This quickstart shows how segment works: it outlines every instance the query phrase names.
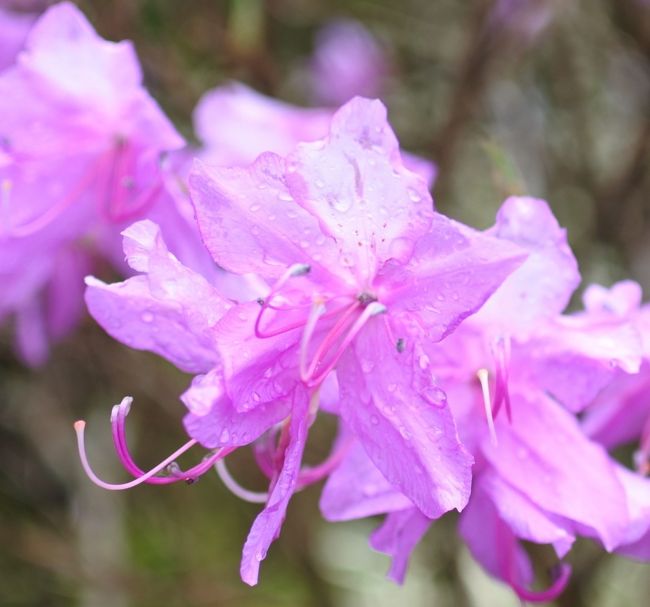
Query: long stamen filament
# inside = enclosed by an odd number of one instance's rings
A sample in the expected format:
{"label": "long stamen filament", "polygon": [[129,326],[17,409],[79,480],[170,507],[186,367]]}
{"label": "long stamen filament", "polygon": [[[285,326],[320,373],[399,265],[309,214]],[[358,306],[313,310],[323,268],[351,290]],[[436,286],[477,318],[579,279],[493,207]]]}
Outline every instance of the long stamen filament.
{"label": "long stamen filament", "polygon": [[109,490],[126,490],[144,483],[160,472],[164,470],[179,457],[197,444],[197,439],[190,440],[157,465],[139,477],[129,482],[116,484],[103,481],[97,476],[91,467],[88,460],[85,445],[84,433],[85,429],[85,421],[80,420],[74,423],[74,427],[77,437],[78,449],[81,462],[85,472],[92,482],[100,487]]}
{"label": "long stamen filament", "polygon": [[553,601],[556,598],[563,592],[569,580],[571,573],[571,567],[567,564],[561,564],[553,582],[546,590],[540,591],[530,590],[522,586],[513,580],[510,581],[510,585],[518,596],[522,601],[538,603]]}
{"label": "long stamen filament", "polygon": [[220,459],[215,463],[214,467],[217,473],[226,487],[235,495],[246,501],[253,503],[267,503],[269,496],[269,494],[265,492],[253,492],[242,487],[231,475],[226,466],[224,459]]}
{"label": "long stamen filament", "polygon": [[269,333],[265,332],[260,328],[263,315],[265,311],[269,308],[269,304],[281,288],[290,278],[305,275],[310,271],[310,265],[297,263],[289,267],[273,286],[269,294],[261,302],[261,308],[255,322],[254,329],[255,335],[259,338],[268,338],[285,333],[293,329],[298,328],[304,325],[304,321],[295,323],[291,323],[287,326]]}
{"label": "long stamen filament", "polygon": [[372,317],[386,312],[387,308],[382,304],[378,302],[371,302],[363,311],[356,320],[337,348],[330,361],[321,371],[317,376],[311,377],[307,384],[311,387],[319,385],[336,365],[346,349],[365,325]]}
{"label": "long stamen filament", "polygon": [[490,393],[488,375],[489,377],[488,370],[484,368],[477,370],[477,376],[481,386],[483,403],[490,436],[492,444],[496,446],[498,443],[495,429]]}

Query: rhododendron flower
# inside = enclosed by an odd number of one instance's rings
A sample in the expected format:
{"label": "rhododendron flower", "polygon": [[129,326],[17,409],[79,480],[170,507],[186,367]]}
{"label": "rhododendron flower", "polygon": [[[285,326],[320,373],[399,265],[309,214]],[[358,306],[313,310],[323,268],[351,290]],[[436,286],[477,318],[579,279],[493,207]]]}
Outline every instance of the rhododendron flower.
{"label": "rhododendron flower", "polygon": [[81,280],[95,256],[106,256],[119,267],[123,264],[119,251],[119,232],[129,220],[144,216],[156,217],[161,223],[179,223],[172,199],[164,193],[161,162],[162,153],[179,148],[185,143],[142,86],[142,75],[132,45],[128,42],[111,43],[100,38],[75,6],[66,2],[50,8],[36,22],[15,65],[0,74],[0,275],[3,285],[0,301],[0,318],[14,312],[17,316],[17,338],[22,356],[32,365],[44,361],[49,340],[63,336],[75,323],[81,310]]}
{"label": "rhododendron flower", "polygon": [[[618,468],[599,445],[587,439],[573,415],[548,395],[549,391],[566,397],[567,404],[577,407],[591,394],[590,381],[600,387],[613,380],[610,358],[638,369],[638,337],[617,323],[603,323],[595,318],[575,324],[559,317],[579,279],[576,264],[563,232],[543,201],[526,198],[511,198],[505,202],[490,233],[528,249],[528,259],[509,276],[483,307],[444,342],[429,350],[432,368],[447,396],[458,425],[461,442],[475,456],[474,483],[469,505],[461,516],[460,531],[476,559],[493,575],[510,584],[523,601],[550,600],[562,590],[568,578],[568,569],[563,567],[547,591],[531,592],[532,567],[518,540],[552,545],[561,559],[579,534],[597,539],[611,551],[629,536],[630,510]],[[403,580],[409,555],[430,524],[419,508],[404,506],[405,497],[357,450],[332,473],[323,492],[321,507],[326,519],[341,520],[385,512],[391,513],[371,541],[374,547],[393,555],[392,578]],[[574,364],[577,378],[586,377],[575,390],[562,385],[572,368],[562,374],[546,360],[562,355],[566,365]],[[607,364],[602,364],[604,348],[586,347],[608,338]],[[530,367],[547,370],[557,384],[530,371]],[[355,474],[358,491],[348,490]],[[494,389],[490,389],[489,375],[495,376]],[[607,504],[597,498],[607,494]]]}
{"label": "rhododendron flower", "polygon": [[313,95],[317,102],[335,106],[344,103],[356,95],[371,97],[379,96],[389,72],[388,60],[385,53],[370,32],[360,23],[353,20],[338,20],[328,24],[317,33],[315,42],[316,46],[311,62],[311,80]]}
{"label": "rhododendron flower", "polygon": [[405,169],[382,103],[358,98],[335,113],[327,139],[303,144],[285,158],[264,153],[248,168],[207,167],[199,163],[190,178],[191,195],[204,242],[218,265],[236,275],[256,277],[263,287],[259,298],[225,297],[206,280],[185,267],[168,252],[154,223],[138,223],[124,232],[127,261],[142,274],[114,286],[90,278],[87,300],[91,313],[110,334],[133,347],[155,351],[188,372],[199,373],[182,399],[190,411],[184,422],[192,441],[214,451],[213,459],[260,437],[268,445],[262,459],[271,481],[266,506],[254,523],[243,550],[241,577],[251,585],[257,582],[259,563],[279,531],[292,492],[331,471],[332,465],[320,466],[320,475],[300,468],[308,430],[330,381],[338,383],[337,411],[380,472],[430,518],[434,518],[451,509],[462,509],[468,500],[472,459],[460,443],[444,394],[436,384],[426,345],[442,340],[479,307],[525,257],[518,247],[474,231],[435,212],[423,178]]}

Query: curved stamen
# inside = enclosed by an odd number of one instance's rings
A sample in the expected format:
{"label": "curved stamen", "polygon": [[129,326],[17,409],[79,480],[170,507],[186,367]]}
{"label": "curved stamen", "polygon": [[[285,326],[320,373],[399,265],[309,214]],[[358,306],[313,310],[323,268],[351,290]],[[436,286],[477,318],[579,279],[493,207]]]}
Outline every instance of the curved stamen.
{"label": "curved stamen", "polygon": [[534,591],[524,587],[513,580],[508,581],[510,585],[521,600],[524,601],[536,603],[548,602],[552,601],[560,595],[566,587],[570,578],[571,572],[571,567],[567,564],[561,564],[555,574],[555,578],[550,587],[542,591]]}
{"label": "curved stamen", "polygon": [[255,322],[254,329],[255,335],[259,338],[267,338],[276,336],[297,328],[301,327],[306,323],[303,321],[292,323],[280,329],[267,333],[262,331],[260,327],[264,312],[269,308],[269,304],[279,291],[290,278],[305,275],[311,270],[310,265],[297,263],[289,267],[275,283],[267,297],[260,301],[261,307]]}
{"label": "curved stamen", "polygon": [[311,338],[311,332],[305,337],[307,333],[307,327],[304,334],[301,343],[301,356],[300,373],[302,381],[308,383],[313,376],[317,369],[322,363],[327,352],[349,326],[348,319],[362,305],[359,301],[355,301],[346,308],[320,344],[317,349],[312,360],[307,369],[305,369],[307,349],[308,343]]}
{"label": "curved stamen", "polygon": [[345,336],[334,353],[331,360],[317,376],[311,377],[307,384],[308,386],[313,387],[319,385],[336,365],[338,361],[346,349],[365,325],[372,317],[387,312],[387,307],[378,302],[373,302],[364,308],[363,312],[358,317]]}
{"label": "curved stamen", "polygon": [[321,301],[317,301],[313,303],[303,331],[300,342],[299,367],[300,376],[303,381],[306,381],[307,368],[307,361],[308,347],[319,319],[324,313],[326,309],[324,303]]}
{"label": "curved stamen", "polygon": [[100,487],[109,490],[124,490],[137,486],[146,482],[154,476],[165,469],[171,464],[180,456],[197,444],[197,439],[190,440],[157,465],[139,477],[129,482],[116,484],[112,483],[108,483],[100,479],[92,469],[89,463],[85,447],[84,433],[86,424],[84,420],[79,420],[73,425],[77,436],[78,448],[80,459],[85,472],[92,482]]}
{"label": "curved stamen", "polygon": [[491,439],[492,444],[496,447],[498,443],[494,423],[493,413],[490,396],[489,382],[488,378],[489,374],[487,369],[483,368],[477,371],[477,376],[481,386],[482,396],[486,418]]}
{"label": "curved stamen", "polygon": [[242,487],[231,475],[226,466],[224,459],[220,459],[215,463],[214,467],[217,473],[226,487],[235,495],[246,501],[253,503],[266,503],[270,494],[263,492],[253,492]]}

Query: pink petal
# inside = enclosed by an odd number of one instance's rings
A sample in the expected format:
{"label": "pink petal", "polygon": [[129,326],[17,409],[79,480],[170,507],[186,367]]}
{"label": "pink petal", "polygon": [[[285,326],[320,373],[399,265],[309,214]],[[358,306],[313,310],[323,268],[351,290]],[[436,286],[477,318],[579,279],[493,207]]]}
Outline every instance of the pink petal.
{"label": "pink petal", "polygon": [[472,457],[467,453],[459,441],[453,418],[445,403],[445,395],[432,381],[432,372],[425,354],[416,355],[412,345],[399,354],[382,318],[373,318],[357,338],[352,347],[342,357],[337,369],[339,381],[341,415],[358,438],[372,461],[390,483],[397,487],[429,518],[436,518],[451,509],[463,510],[469,496]]}
{"label": "pink petal", "polygon": [[544,512],[566,518],[573,523],[575,531],[601,540],[607,550],[611,550],[618,544],[624,534],[628,516],[623,492],[612,462],[602,447],[588,440],[583,434],[574,416],[544,394],[525,394],[518,391],[512,393],[513,415],[512,425],[500,417],[497,426],[498,446],[492,445],[488,439],[483,442],[483,453],[501,478]]}
{"label": "pink petal", "polygon": [[212,449],[219,447],[245,445],[250,443],[289,415],[291,408],[291,398],[262,403],[253,410],[242,413],[237,410],[225,392],[222,374],[218,368],[205,375],[195,376],[190,387],[182,394],[181,399],[191,412],[184,417],[184,425],[189,435],[200,442],[204,447]]}
{"label": "pink petal", "polygon": [[383,524],[373,532],[370,538],[370,544],[374,549],[392,556],[392,561],[388,577],[399,584],[403,583],[405,577],[409,559],[413,550],[428,530],[432,521],[426,517],[416,508],[410,508],[388,514]]}
{"label": "pink petal", "polygon": [[386,297],[380,299],[389,307],[390,313],[400,317],[417,319],[419,328],[429,340],[438,341],[454,330],[463,319],[476,311],[499,286],[525,259],[525,253],[516,246],[484,235],[436,213],[429,232],[417,241],[413,255],[406,265],[391,259],[382,269],[377,280],[380,292],[385,289]]}
{"label": "pink petal", "polygon": [[301,145],[288,159],[291,172],[286,176],[291,192],[300,205],[319,218],[322,230],[335,238],[340,251],[339,264],[352,269],[358,282],[362,283],[373,277],[383,261],[391,257],[404,261],[408,259],[414,240],[428,230],[433,214],[433,204],[425,182],[421,177],[404,168],[396,138],[387,120],[386,109],[381,102],[355,98],[340,109],[333,118],[329,136],[325,141]]}
{"label": "pink petal", "polygon": [[125,231],[125,252],[132,267],[146,273],[121,283],[109,285],[91,277],[87,278],[86,301],[90,312],[109,334],[133,348],[153,351],[166,358],[183,370],[190,372],[206,372],[218,362],[215,338],[215,326],[232,304],[222,298],[204,278],[185,267],[169,253],[155,224],[146,221],[137,223]]}
{"label": "pink petal", "polygon": [[269,546],[279,534],[286,512],[287,506],[295,488],[299,473],[308,430],[308,401],[307,396],[303,390],[297,390],[294,396],[289,433],[289,442],[284,455],[284,462],[277,480],[272,488],[265,508],[255,519],[245,543],[243,550],[240,571],[242,580],[251,586],[257,584],[259,571],[260,563],[266,556]]}
{"label": "pink petal", "polygon": [[545,201],[526,197],[511,197],[504,202],[497,215],[496,225],[486,233],[502,240],[516,244],[529,254],[525,262],[507,279],[486,304],[477,317],[486,323],[502,325],[512,332],[534,327],[534,323],[541,318],[550,318],[564,310],[580,279],[576,260],[567,242],[566,232],[558,223]]}
{"label": "pink petal", "polygon": [[395,487],[388,482],[370,459],[359,442],[355,439],[341,463],[329,476],[321,494],[320,509],[325,519],[329,521],[340,521],[351,520],[408,508],[412,506],[412,502]]}

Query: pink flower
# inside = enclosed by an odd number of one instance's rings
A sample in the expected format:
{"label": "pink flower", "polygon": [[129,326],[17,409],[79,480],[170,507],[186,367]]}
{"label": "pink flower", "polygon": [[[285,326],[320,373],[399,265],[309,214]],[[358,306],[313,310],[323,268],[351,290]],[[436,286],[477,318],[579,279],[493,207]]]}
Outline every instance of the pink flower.
{"label": "pink flower", "polygon": [[4,69],[13,63],[18,53],[22,48],[28,33],[34,22],[36,16],[29,14],[15,13],[0,6],[0,70]]}
{"label": "pink flower", "polygon": [[404,167],[382,103],[355,98],[334,115],[327,139],[303,144],[285,158],[264,153],[248,168],[216,168],[198,164],[189,181],[202,238],[218,265],[238,276],[255,276],[262,289],[260,298],[224,297],[202,277],[182,266],[166,249],[154,224],[135,224],[125,234],[127,260],[140,275],[113,286],[90,279],[87,300],[91,313],[113,336],[134,347],[155,351],[197,376],[182,398],[190,411],[184,422],[193,441],[215,451],[213,457],[260,438],[267,446],[259,459],[271,478],[267,504],[254,523],[244,548],[241,572],[245,582],[256,584],[260,562],[279,531],[289,498],[296,489],[328,473],[333,466],[324,464],[319,475],[299,468],[308,430],[330,381],[338,382],[337,410],[381,473],[431,519],[453,508],[462,509],[469,496],[471,458],[458,440],[453,417],[436,382],[425,344],[442,340],[466,317],[474,312],[524,258],[517,247],[483,235],[435,213],[424,180]]}
{"label": "pink flower", "polygon": [[342,104],[357,95],[371,97],[379,97],[388,74],[388,61],[386,55],[370,32],[361,23],[351,20],[338,20],[330,23],[319,31],[316,38],[316,47],[311,62],[311,72],[313,95],[318,102],[333,106]]}
{"label": "pink flower", "polygon": [[178,213],[163,187],[161,155],[185,144],[142,85],[142,73],[130,41],[115,43],[102,40],[75,6],[63,2],[49,9],[36,22],[15,65],[0,73],[0,277],[4,285],[0,299],[0,319],[14,312],[17,318],[17,340],[22,357],[31,364],[43,363],[50,340],[60,338],[75,324],[81,312],[82,279],[95,257],[107,257],[120,267],[119,232],[126,222],[142,216],[155,217],[163,223],[179,223]]}
{"label": "pink flower", "polygon": [[[594,318],[580,318],[575,323],[560,315],[579,279],[576,263],[566,241],[566,236],[543,201],[527,198],[511,198],[504,203],[489,233],[527,249],[529,258],[507,278],[481,309],[438,346],[428,348],[432,369],[446,393],[456,420],[462,444],[472,452],[476,461],[471,499],[461,516],[460,532],[476,559],[493,575],[510,584],[523,601],[547,601],[561,592],[568,579],[569,568],[562,566],[547,591],[531,592],[532,566],[519,540],[552,545],[562,559],[578,534],[597,539],[610,551],[630,539],[631,514],[623,481],[617,467],[602,447],[586,438],[574,416],[561,403],[575,409],[582,408],[594,393],[592,385],[603,387],[614,381],[621,368],[634,372],[639,362],[638,336],[627,326]],[[344,462],[330,475],[321,500],[322,513],[332,521],[389,512],[386,522],[371,538],[372,545],[394,557],[390,577],[402,581],[410,552],[429,527],[419,508],[405,506],[403,492],[379,473],[359,449],[353,447]],[[549,363],[560,357],[567,369]],[[638,499],[636,508],[645,513],[642,499]],[[348,489],[353,481],[359,490]],[[568,385],[571,377],[578,386]]]}

